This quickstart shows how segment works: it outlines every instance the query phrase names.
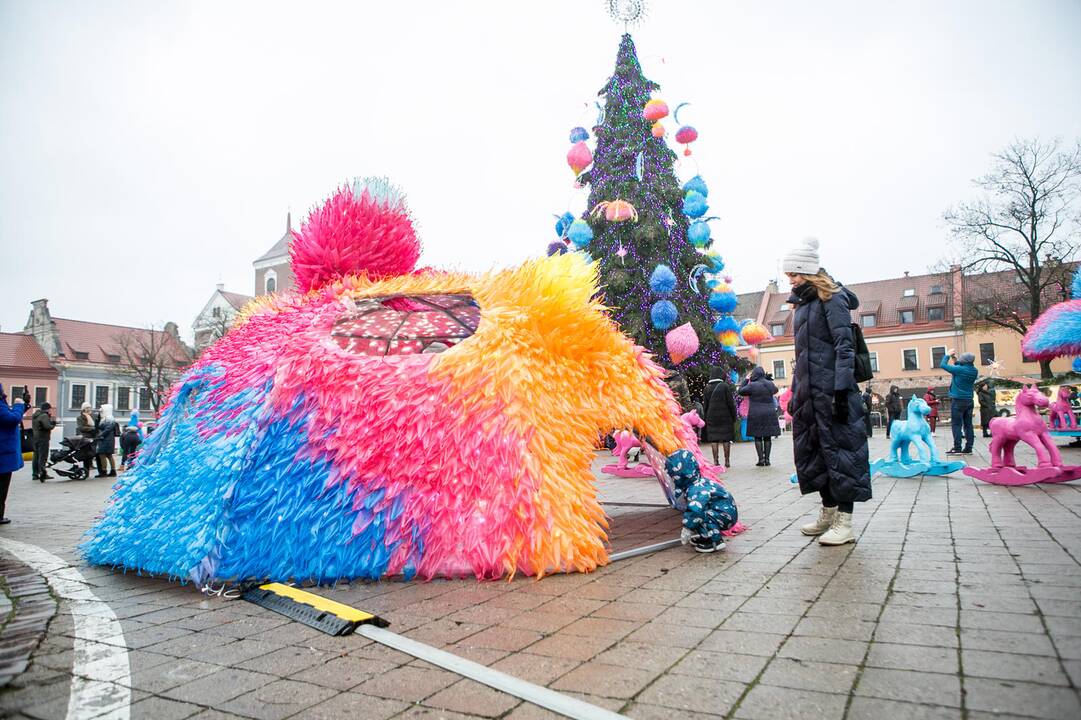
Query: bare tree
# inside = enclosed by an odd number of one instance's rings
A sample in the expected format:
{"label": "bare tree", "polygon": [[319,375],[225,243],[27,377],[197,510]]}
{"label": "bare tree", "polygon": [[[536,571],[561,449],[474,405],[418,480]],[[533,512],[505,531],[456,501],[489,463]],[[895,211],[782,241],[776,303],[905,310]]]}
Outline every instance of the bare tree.
{"label": "bare tree", "polygon": [[175,334],[175,325],[169,323],[162,329],[153,327],[143,330],[129,330],[113,336],[113,341],[119,354],[118,374],[131,380],[139,390],[145,390],[155,413],[159,411],[170,386],[190,360],[189,351]]}
{"label": "bare tree", "polygon": [[[1069,286],[1069,264],[1081,246],[1077,202],[1081,194],[1081,143],[1064,150],[1060,141],[1017,140],[995,156],[991,172],[973,182],[983,192],[980,198],[946,210],[944,217],[953,235],[957,260],[974,286],[973,300],[965,310],[971,319],[983,321],[1024,334],[1050,301],[1061,299],[1061,288]],[[1040,362],[1042,377],[1051,377],[1050,362]],[[978,275],[1003,270],[1012,281],[1002,282],[1003,274],[982,277]]]}

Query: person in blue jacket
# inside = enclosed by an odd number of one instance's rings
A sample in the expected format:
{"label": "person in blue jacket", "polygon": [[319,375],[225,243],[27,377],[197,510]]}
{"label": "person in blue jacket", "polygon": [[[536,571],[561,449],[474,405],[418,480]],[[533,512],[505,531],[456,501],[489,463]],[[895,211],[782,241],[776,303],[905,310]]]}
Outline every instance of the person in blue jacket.
{"label": "person in blue jacket", "polygon": [[24,392],[22,399],[14,402],[9,406],[7,397],[2,385],[0,385],[0,525],[11,522],[6,516],[6,504],[12,473],[22,468],[23,464],[21,436],[22,418],[30,404],[29,392]]}
{"label": "person in blue jacket", "polygon": [[[952,378],[949,394],[951,401],[951,426],[953,437],[953,447],[946,452],[950,454],[971,454],[974,440],[974,433],[972,420],[974,384],[979,373],[974,366],[974,355],[968,352],[962,353],[959,358],[951,348],[948,355],[942,359],[941,368],[949,373]],[[962,448],[962,432],[964,436],[964,444]]]}
{"label": "person in blue jacket", "polygon": [[738,512],[731,494],[720,485],[703,477],[693,453],[686,450],[678,450],[666,458],[666,471],[674,482],[676,498],[685,497],[688,505],[683,513],[681,539],[683,544],[690,544],[697,553],[710,553],[726,548],[722,533],[734,526],[738,519]]}

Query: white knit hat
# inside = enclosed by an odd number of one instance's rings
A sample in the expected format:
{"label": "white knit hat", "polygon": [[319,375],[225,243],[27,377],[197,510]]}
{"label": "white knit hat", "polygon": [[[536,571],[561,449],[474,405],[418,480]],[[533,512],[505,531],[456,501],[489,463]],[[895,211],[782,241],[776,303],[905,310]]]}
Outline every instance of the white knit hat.
{"label": "white knit hat", "polygon": [[802,241],[800,246],[787,252],[782,259],[782,271],[786,273],[795,273],[809,275],[816,275],[820,268],[820,260],[818,251],[819,243],[818,238],[808,237]]}

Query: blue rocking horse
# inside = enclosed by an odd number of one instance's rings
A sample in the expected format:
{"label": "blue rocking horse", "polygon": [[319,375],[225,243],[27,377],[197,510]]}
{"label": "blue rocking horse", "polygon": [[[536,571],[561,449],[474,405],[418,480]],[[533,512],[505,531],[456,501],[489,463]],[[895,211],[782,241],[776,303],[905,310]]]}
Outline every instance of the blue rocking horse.
{"label": "blue rocking horse", "polygon": [[[906,420],[894,420],[890,428],[891,444],[889,457],[874,461],[871,465],[871,476],[880,473],[893,477],[913,477],[917,475],[946,475],[962,469],[967,465],[963,462],[942,462],[932,438],[930,427],[926,420],[931,411],[929,405],[920,397],[913,395],[908,404]],[[910,446],[914,446],[919,457],[915,459],[910,456]]]}

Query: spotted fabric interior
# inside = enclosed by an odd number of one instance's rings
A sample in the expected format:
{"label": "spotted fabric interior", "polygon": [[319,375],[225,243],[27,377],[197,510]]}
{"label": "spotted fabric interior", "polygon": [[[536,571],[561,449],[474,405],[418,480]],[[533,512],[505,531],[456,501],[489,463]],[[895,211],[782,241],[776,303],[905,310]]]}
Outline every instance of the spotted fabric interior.
{"label": "spotted fabric interior", "polygon": [[332,338],[341,348],[357,354],[379,356],[443,352],[476,332],[480,317],[480,310],[475,300],[468,294],[441,294],[363,298],[356,300],[356,309],[337,321],[332,331]]}

